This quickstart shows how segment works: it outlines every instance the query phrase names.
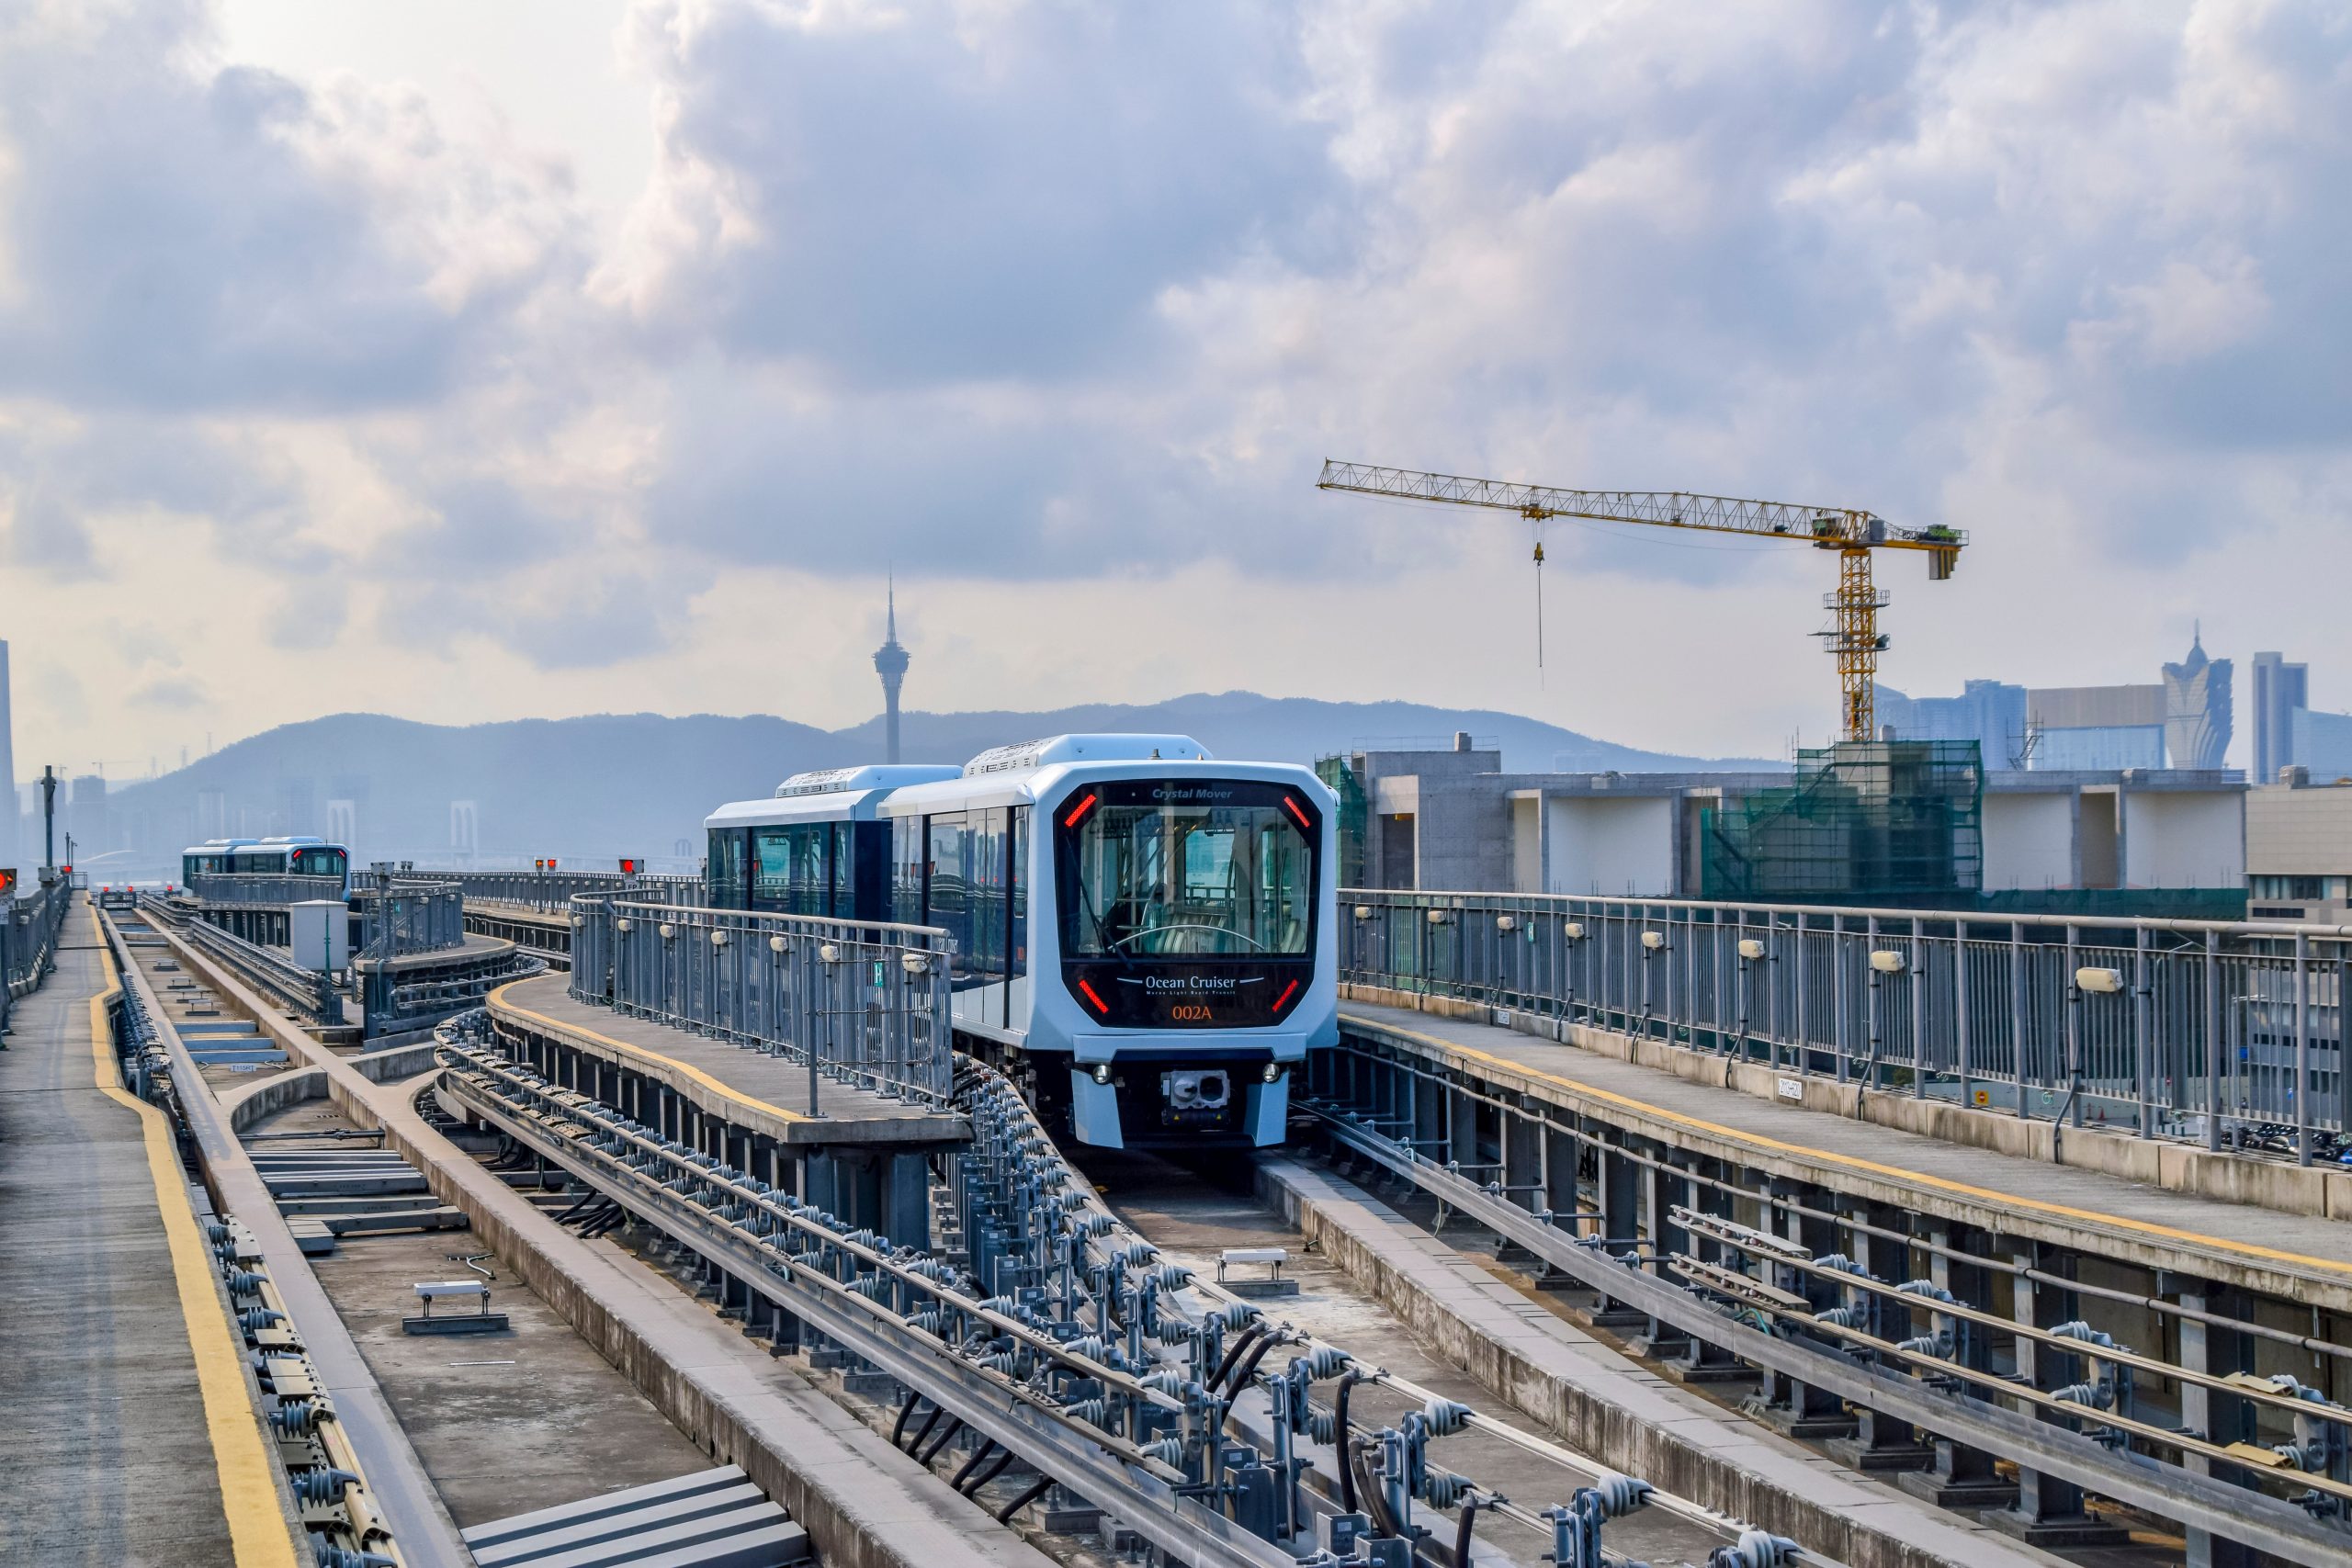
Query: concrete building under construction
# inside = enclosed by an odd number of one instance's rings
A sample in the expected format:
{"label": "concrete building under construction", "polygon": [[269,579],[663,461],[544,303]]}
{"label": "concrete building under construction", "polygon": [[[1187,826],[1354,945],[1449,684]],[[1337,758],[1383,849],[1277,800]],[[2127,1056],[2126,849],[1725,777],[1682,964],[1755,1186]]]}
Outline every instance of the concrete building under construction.
{"label": "concrete building under construction", "polygon": [[1465,734],[1452,751],[1357,751],[1321,764],[1342,797],[1342,859],[1365,886],[1430,890],[1492,889],[1605,896],[2236,918],[2246,903],[2245,784],[2241,775],[2214,770],[1984,770],[1973,741],[1846,743],[1802,754],[1793,773],[1509,773],[1498,750],[1474,749]]}

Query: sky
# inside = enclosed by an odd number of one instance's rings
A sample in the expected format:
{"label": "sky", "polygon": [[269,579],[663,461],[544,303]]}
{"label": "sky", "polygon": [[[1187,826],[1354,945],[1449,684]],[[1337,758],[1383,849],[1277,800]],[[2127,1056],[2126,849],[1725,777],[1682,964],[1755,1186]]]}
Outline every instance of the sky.
{"label": "sky", "polygon": [[1893,558],[1884,682],[1922,695],[1985,677],[2044,685],[2151,681],[2190,640],[2238,660],[2239,761],[2256,649],[2310,660],[2314,704],[2352,709],[2341,582],[2352,578],[2352,14],[2333,4],[1425,3],[1351,0],[1109,6],[1075,0],[156,0],[0,2],[0,631],[12,644],[17,768],[133,774],[280,722],[353,709],[450,723],[607,711],[772,713],[831,728],[871,716],[886,575],[896,574],[910,706],[1016,709],[1224,690],[1509,709],[1624,743],[1687,753],[1780,755],[1834,728],[1835,673],[1815,640],[1832,563],[1807,548],[1558,521],[1546,527],[1541,667],[1529,525],[1511,515],[1318,492],[1325,457],[1582,487],[1693,491],[1845,507],[1970,533],[1951,582]]}

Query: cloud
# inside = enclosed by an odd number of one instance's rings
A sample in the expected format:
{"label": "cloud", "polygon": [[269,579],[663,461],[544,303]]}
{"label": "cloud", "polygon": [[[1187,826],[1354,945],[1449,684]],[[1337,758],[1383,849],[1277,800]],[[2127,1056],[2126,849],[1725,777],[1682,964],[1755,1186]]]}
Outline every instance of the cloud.
{"label": "cloud", "polygon": [[212,61],[209,7],[180,0],[18,9],[0,28],[0,134],[10,145],[5,243],[11,285],[0,308],[0,392],[62,398],[81,406],[167,411],[282,410],[330,412],[419,402],[447,394],[511,338],[520,300],[563,268],[570,234],[545,172],[440,134],[413,94],[345,78],[315,89],[262,69]]}
{"label": "cloud", "polygon": [[[2352,565],[2352,331],[2338,276],[2352,239],[2352,23],[2324,7],[2238,0],[1906,6],[1796,0],[1724,7],[1344,0],[1112,8],[1042,0],[639,0],[621,47],[644,83],[655,175],[618,234],[582,220],[562,160],[522,148],[498,118],[408,84],[227,59],[204,6],[36,6],[0,25],[0,563],[50,584],[149,581],[117,541],[159,529],[279,586],[241,656],[332,658],[357,703],[429,710],[475,662],[501,674],[463,701],[530,713],[598,682],[694,705],[773,705],[776,663],[855,675],[837,597],[894,562],[944,637],[954,604],[1021,605],[1023,651],[991,678],[1040,681],[1053,626],[1090,627],[1077,668],[1109,698],[1273,682],[1249,664],[1279,614],[1295,637],[1351,647],[1398,581],[1448,580],[1425,646],[1433,682],[1501,679],[1466,655],[1527,592],[1520,520],[1314,493],[1326,455],[1577,485],[1696,490],[1851,505],[1974,533],[1958,584],[1904,603],[1903,648],[1947,649],[1935,690],[2008,656],[2084,681],[2113,638],[2045,597],[2060,573],[2131,574],[2145,615],[2187,618],[2199,598],[2271,593],[2253,555],[2292,548],[2314,584]],[[1705,637],[1750,669],[1756,639],[1809,631],[1824,581],[1812,553],[1560,525],[1549,537],[1555,605],[1638,640],[1601,603],[1654,610],[1656,637]],[[1775,751],[1811,691],[1736,695],[1694,676],[1686,731],[1637,737],[1671,750]],[[1182,589],[1209,597],[1129,639],[1050,601],[1133,603]],[[2046,604],[1997,649],[1981,632]],[[1456,576],[1494,563],[1487,604]]]}

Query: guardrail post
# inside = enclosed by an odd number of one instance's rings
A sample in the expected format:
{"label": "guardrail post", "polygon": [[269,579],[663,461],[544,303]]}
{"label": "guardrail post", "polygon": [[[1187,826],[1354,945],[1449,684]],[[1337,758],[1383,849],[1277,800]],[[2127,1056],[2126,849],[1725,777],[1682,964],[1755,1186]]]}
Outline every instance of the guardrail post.
{"label": "guardrail post", "polygon": [[2026,1089],[2028,1078],[2029,981],[2024,922],[2011,922],[2010,954],[2011,1044],[2011,1076],[2015,1084],[2018,1115],[2022,1119],[2030,1119]]}
{"label": "guardrail post", "polygon": [[2223,1109],[2223,1075],[2226,1043],[2222,1036],[2222,969],[2219,955],[2219,932],[2208,929],[2205,934],[2202,969],[2204,990],[2204,1029],[2206,1091],[2205,1145],[2209,1151],[2217,1152],[2221,1149]]}
{"label": "guardrail post", "polygon": [[2150,999],[2149,960],[2149,931],[2143,926],[2135,928],[2133,986],[2133,1050],[2137,1075],[2139,1138],[2154,1137],[2154,1071],[2149,1025]]}
{"label": "guardrail post", "polygon": [[1954,1017],[1955,1062],[1958,1082],[1956,1103],[1963,1107],[1973,1107],[1974,1063],[1969,1003],[1967,921],[1963,916],[1955,919],[1953,942],[1955,1005]]}
{"label": "guardrail post", "polygon": [[2064,1011],[2063,1039],[2067,1093],[2059,1119],[2068,1121],[2076,1128],[2084,1124],[2084,1109],[2081,1103],[2082,1071],[2080,1016],[2082,1006],[2082,992],[2075,977],[2079,964],[2079,929],[2070,922],[2065,928],[2064,1004]]}
{"label": "guardrail post", "polygon": [[2310,1029],[2309,942],[2307,934],[2299,929],[2294,939],[2295,1077],[2293,1089],[2297,1134],[2297,1165],[2307,1168],[2313,1164],[2314,1120],[2311,1104],[2311,1039]]}

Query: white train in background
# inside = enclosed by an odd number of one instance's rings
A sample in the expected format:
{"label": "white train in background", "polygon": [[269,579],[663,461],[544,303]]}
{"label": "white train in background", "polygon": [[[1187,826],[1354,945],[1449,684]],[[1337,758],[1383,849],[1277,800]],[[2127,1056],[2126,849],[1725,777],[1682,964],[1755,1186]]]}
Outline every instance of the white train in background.
{"label": "white train in background", "polygon": [[1051,1123],[1064,1113],[1080,1141],[1098,1145],[1273,1145],[1284,1138],[1290,1074],[1309,1051],[1336,1045],[1336,799],[1310,771],[1292,764],[1212,761],[1199,743],[1182,736],[1076,735],[1002,747],[956,767],[874,766],[797,774],[769,798],[724,805],[707,818],[709,899],[718,907],[945,927],[956,942],[952,984],[956,1030],[967,1046],[1017,1072]]}

